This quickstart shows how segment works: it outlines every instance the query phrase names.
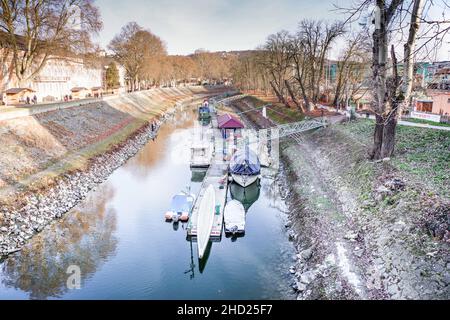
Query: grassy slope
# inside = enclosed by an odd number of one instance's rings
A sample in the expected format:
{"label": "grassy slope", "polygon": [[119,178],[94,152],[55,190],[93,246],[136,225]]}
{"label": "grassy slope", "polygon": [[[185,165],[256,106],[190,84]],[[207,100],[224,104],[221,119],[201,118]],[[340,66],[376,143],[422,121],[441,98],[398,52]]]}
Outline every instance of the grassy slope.
{"label": "grassy slope", "polygon": [[[422,128],[398,126],[396,153],[390,161],[377,163],[368,160],[368,152],[372,144],[374,122],[362,119],[351,123],[336,125],[303,135],[304,142],[299,145],[289,140],[282,144],[282,155],[286,161],[288,176],[295,176],[290,183],[294,191],[293,213],[297,220],[294,224],[306,242],[313,240],[318,246],[318,251],[327,254],[333,250],[333,239],[342,238],[349,229],[359,233],[361,240],[354,243],[347,241],[350,257],[362,274],[362,278],[373,278],[377,284],[369,293],[372,298],[417,298],[433,299],[447,297],[445,273],[447,245],[444,239],[448,236],[449,194],[450,132]],[[399,178],[407,184],[404,190],[383,195],[376,191],[394,178]],[[320,254],[314,257],[316,263],[321,263]],[[371,274],[375,265],[378,270],[376,274]],[[354,255],[357,250],[360,255]]]}
{"label": "grassy slope", "polygon": [[[430,129],[402,126],[398,126],[396,136],[397,139],[395,156],[390,163],[394,169],[406,175],[415,182],[425,183],[431,189],[445,196],[449,195],[448,187],[450,180],[450,132]],[[361,120],[347,124],[337,126],[336,129],[340,132],[347,135],[358,144],[362,144],[369,147],[371,144],[374,125],[373,121],[367,120]]]}
{"label": "grassy slope", "polygon": [[[449,167],[450,159],[450,132],[404,126],[397,126],[397,139],[396,154],[391,163],[394,169],[403,172],[417,182],[425,182],[429,188],[447,197],[450,191],[448,187],[450,180],[450,171]],[[372,135],[374,128],[374,122],[370,120],[361,120],[350,124],[336,126],[336,131],[348,136],[348,138],[343,137],[344,141],[347,140],[351,143],[369,148],[372,142]],[[273,108],[269,109],[267,113],[270,118],[277,123],[282,124],[301,120],[305,117],[295,109],[284,107],[286,106],[278,105]],[[410,119],[409,122],[423,123],[433,125],[450,126],[447,124],[440,124],[418,119]],[[267,103],[251,96],[248,100],[256,106],[261,106]],[[358,168],[358,162],[355,166],[360,170],[365,172],[363,176],[369,177],[370,168]],[[355,152],[347,148],[346,152]]]}

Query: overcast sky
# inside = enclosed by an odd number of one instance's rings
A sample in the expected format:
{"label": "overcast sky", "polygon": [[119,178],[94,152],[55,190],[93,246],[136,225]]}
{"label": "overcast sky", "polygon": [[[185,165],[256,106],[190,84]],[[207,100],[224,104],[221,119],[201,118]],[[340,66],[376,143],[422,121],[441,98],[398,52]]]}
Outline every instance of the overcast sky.
{"label": "overcast sky", "polygon": [[96,2],[100,7],[104,25],[99,41],[105,47],[127,22],[134,21],[158,35],[166,42],[169,54],[190,54],[200,47],[212,51],[253,49],[264,41],[267,36],[282,29],[294,30],[301,18],[311,18],[336,19],[340,18],[339,13],[333,12],[333,3],[346,4],[350,0],[323,1],[319,0],[158,0],[97,0]]}
{"label": "overcast sky", "polygon": [[[333,4],[343,7],[348,6],[354,1],[350,0],[196,0],[96,0],[97,4],[100,8],[105,27],[97,40],[105,49],[112,37],[120,32],[121,27],[130,21],[134,21],[161,37],[166,43],[169,54],[187,54],[192,53],[197,49],[202,48],[212,51],[222,51],[254,49],[263,42],[268,35],[283,29],[293,31],[302,18],[337,20],[346,18],[341,13],[337,12]],[[442,50],[441,60],[449,59],[448,46]],[[336,56],[336,50],[330,56]]]}

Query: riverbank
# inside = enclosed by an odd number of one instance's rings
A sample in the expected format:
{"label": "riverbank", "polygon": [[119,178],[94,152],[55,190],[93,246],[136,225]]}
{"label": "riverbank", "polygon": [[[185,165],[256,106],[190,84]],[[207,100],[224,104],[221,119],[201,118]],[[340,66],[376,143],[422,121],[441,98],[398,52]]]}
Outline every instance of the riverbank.
{"label": "riverbank", "polygon": [[[448,196],[450,148],[450,133],[420,128],[399,127],[396,157],[383,162],[370,162],[367,158],[373,125],[370,121],[359,120],[355,122],[334,125],[328,128],[302,135],[300,139],[281,141],[280,152],[286,175],[285,187],[290,204],[289,220],[287,227],[289,236],[296,246],[298,254],[294,257],[295,261],[289,271],[294,275],[293,286],[300,299],[449,299],[448,285],[450,280],[448,259],[449,253],[449,227],[450,205]],[[261,126],[266,122],[258,112],[250,112],[249,119]],[[251,109],[252,103],[249,99],[246,104],[238,103],[238,110]]]}
{"label": "riverbank", "polygon": [[[85,197],[90,190],[103,181],[117,168],[138,152],[150,139],[155,137],[160,124],[175,111],[175,105],[200,102],[204,97],[216,95],[226,92],[227,88],[217,90],[193,89],[183,88],[134,93],[116,98],[79,107],[60,109],[31,116],[2,121],[0,172],[0,256],[10,254],[19,250],[35,234],[41,231],[46,225],[59,218]],[[152,130],[153,120],[158,125]]]}

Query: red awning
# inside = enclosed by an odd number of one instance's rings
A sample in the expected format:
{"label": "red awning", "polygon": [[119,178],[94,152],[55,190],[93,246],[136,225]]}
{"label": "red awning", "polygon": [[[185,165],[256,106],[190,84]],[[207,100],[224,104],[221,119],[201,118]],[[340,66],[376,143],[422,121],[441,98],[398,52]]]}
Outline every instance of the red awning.
{"label": "red awning", "polygon": [[220,115],[218,118],[218,124],[220,129],[239,129],[244,128],[244,126],[242,122],[240,120],[233,116],[229,114],[223,114],[225,115]]}

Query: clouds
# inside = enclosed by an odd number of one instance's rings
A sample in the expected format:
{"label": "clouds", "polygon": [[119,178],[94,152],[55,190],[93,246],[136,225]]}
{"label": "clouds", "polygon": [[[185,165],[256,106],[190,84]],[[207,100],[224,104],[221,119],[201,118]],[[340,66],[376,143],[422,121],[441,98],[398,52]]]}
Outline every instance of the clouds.
{"label": "clouds", "polygon": [[335,19],[340,18],[336,12],[330,12],[333,7],[330,2],[303,0],[175,0],[130,0],[126,1],[112,0],[98,0],[104,22],[104,29],[99,40],[102,45],[106,47],[112,37],[120,31],[121,26],[130,21],[135,21],[152,31],[166,41],[170,54],[188,54],[199,48],[205,48],[212,51],[253,49],[264,41],[267,35],[283,29],[294,30],[299,20],[306,17],[310,18]]}
{"label": "clouds", "polygon": [[[126,0],[97,0],[104,23],[104,28],[98,40],[104,48],[120,30],[122,26],[131,21],[135,21],[159,36],[166,42],[169,54],[190,54],[200,47],[212,51],[253,49],[264,42],[267,36],[283,29],[294,31],[299,21],[305,18],[335,20],[345,18],[340,13],[335,11],[333,4],[343,7],[350,7],[355,0],[331,0],[327,1],[317,0]],[[447,59],[450,52],[448,41],[435,55],[437,59]],[[331,53],[332,58],[336,58],[343,41],[339,41],[334,47]],[[440,6],[437,13],[442,15],[442,10]]]}

